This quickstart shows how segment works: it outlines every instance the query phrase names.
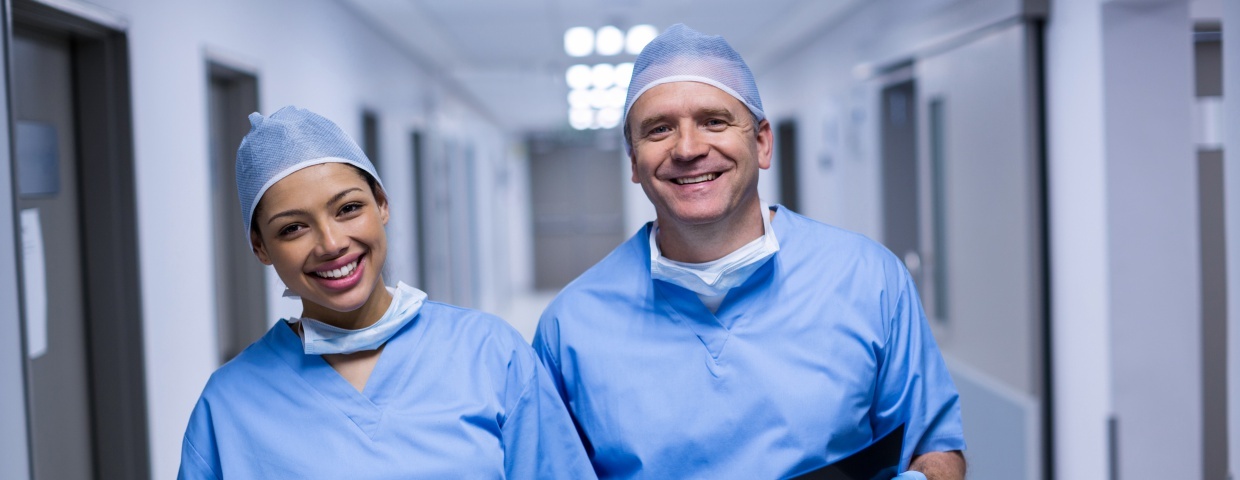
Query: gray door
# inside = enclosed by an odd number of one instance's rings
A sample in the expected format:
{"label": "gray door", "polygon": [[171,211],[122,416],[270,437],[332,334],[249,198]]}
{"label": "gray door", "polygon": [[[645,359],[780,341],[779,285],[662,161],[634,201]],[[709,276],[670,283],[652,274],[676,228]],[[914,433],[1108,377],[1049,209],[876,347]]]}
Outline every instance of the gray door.
{"label": "gray door", "polygon": [[213,209],[214,213],[214,246],[216,289],[217,327],[220,364],[226,362],[264,334],[268,325],[264,268],[252,253],[239,218],[240,207],[236,188],[235,163],[236,153],[241,140],[249,130],[248,114],[258,110],[257,80],[254,76],[211,63],[208,67],[209,77],[209,114]]}
{"label": "gray door", "polygon": [[916,112],[917,100],[914,80],[905,80],[883,88],[881,96],[881,132],[883,242],[890,250],[900,256],[920,286],[920,249],[918,203],[919,205],[918,179]]}
{"label": "gray door", "polygon": [[[25,288],[46,291],[45,330],[38,325],[44,318],[28,318],[27,330],[46,331],[45,349],[39,341],[29,346],[28,379],[34,478],[43,479],[92,479],[93,469],[90,392],[84,300],[80,204],[71,47],[68,38],[18,30],[13,39],[13,116],[16,121],[15,150],[18,154],[18,196],[16,208],[30,218],[37,214],[43,251],[45,286],[27,284]],[[27,220],[27,229],[35,224]]]}
{"label": "gray door", "polygon": [[970,471],[979,478],[1041,478],[1042,465],[1042,406],[1046,404],[1045,271],[1041,154],[1035,31],[1022,23],[985,33],[957,47],[916,60],[919,129],[922,283],[922,294],[937,337],[960,390],[963,418],[970,445]]}
{"label": "gray door", "polygon": [[531,194],[534,224],[535,287],[544,290],[552,290],[561,288],[604,257],[625,239],[623,207],[623,183],[619,181],[576,181],[576,179],[608,179],[616,177],[617,164],[624,161],[616,150],[601,150],[595,147],[570,145],[535,153],[531,159]]}

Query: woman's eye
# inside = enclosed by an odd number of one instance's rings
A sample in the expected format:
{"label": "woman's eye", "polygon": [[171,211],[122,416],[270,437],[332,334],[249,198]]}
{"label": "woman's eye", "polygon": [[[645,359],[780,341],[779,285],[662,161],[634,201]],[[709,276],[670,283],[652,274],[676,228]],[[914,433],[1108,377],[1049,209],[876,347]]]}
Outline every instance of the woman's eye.
{"label": "woman's eye", "polygon": [[355,212],[361,210],[363,204],[354,202],[353,203],[349,203],[341,207],[340,214],[346,214]]}
{"label": "woman's eye", "polygon": [[298,231],[303,227],[299,224],[291,224],[284,227],[279,230],[278,235],[283,237],[288,236]]}

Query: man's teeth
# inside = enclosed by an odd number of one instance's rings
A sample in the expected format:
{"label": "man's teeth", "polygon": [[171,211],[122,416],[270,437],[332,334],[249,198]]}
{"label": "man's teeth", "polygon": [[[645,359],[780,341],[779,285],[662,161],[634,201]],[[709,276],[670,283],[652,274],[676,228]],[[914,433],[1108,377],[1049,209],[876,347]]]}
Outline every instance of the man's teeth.
{"label": "man's teeth", "polygon": [[677,184],[682,185],[694,184],[713,180],[719,176],[715,173],[708,173],[696,177],[680,178],[672,180]]}
{"label": "man's teeth", "polygon": [[357,260],[340,268],[323,272],[313,272],[318,276],[325,278],[336,279],[344,277],[348,275],[354,271],[358,264]]}

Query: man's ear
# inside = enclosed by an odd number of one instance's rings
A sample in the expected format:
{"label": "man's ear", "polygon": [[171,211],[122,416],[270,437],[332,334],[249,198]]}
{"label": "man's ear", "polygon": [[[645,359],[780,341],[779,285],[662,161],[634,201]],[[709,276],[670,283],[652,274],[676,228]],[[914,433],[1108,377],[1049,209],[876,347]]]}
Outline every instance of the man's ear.
{"label": "man's ear", "polygon": [[638,176],[636,163],[635,154],[631,153],[629,155],[631,166],[631,182],[635,184],[639,184],[640,180]]}
{"label": "man's ear", "polygon": [[764,118],[759,124],[756,130],[756,142],[758,157],[758,164],[761,169],[769,169],[771,162],[773,151],[773,133],[769,122]]}
{"label": "man's ear", "polygon": [[250,239],[253,252],[259,261],[265,265],[272,265],[272,261],[270,259],[260,235],[259,234],[256,229],[252,229],[250,233]]}

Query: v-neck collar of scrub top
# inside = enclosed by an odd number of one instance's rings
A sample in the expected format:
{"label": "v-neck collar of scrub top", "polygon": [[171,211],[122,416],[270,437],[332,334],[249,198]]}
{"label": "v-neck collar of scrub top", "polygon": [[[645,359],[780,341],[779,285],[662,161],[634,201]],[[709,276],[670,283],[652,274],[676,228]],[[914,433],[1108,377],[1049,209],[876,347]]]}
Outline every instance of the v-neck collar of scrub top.
{"label": "v-neck collar of scrub top", "polygon": [[336,407],[370,438],[374,438],[384,414],[383,406],[387,405],[391,396],[399,393],[399,385],[391,385],[393,379],[408,378],[406,371],[413,368],[417,362],[400,352],[416,352],[425,329],[420,327],[421,318],[415,317],[398,331],[385,345],[362,391],[356,389],[320,355],[304,353],[300,337],[282,319],[283,327],[276,325],[272,348],[275,354],[289,366],[310,388],[321,396],[320,400]]}
{"label": "v-neck collar of scrub top", "polygon": [[[770,293],[761,291],[774,279],[773,273],[779,261],[780,254],[776,252],[742,284],[728,291],[718,309],[713,314],[693,291],[661,280],[654,280],[655,303],[672,319],[690,328],[717,362],[733,330],[744,325],[749,309],[762,297]],[[778,238],[783,238],[785,221],[780,221],[784,215],[775,214],[770,223]],[[649,245],[645,243],[645,258],[649,257]],[[778,213],[778,207],[772,206],[771,210]],[[652,228],[650,223],[646,228]]]}

